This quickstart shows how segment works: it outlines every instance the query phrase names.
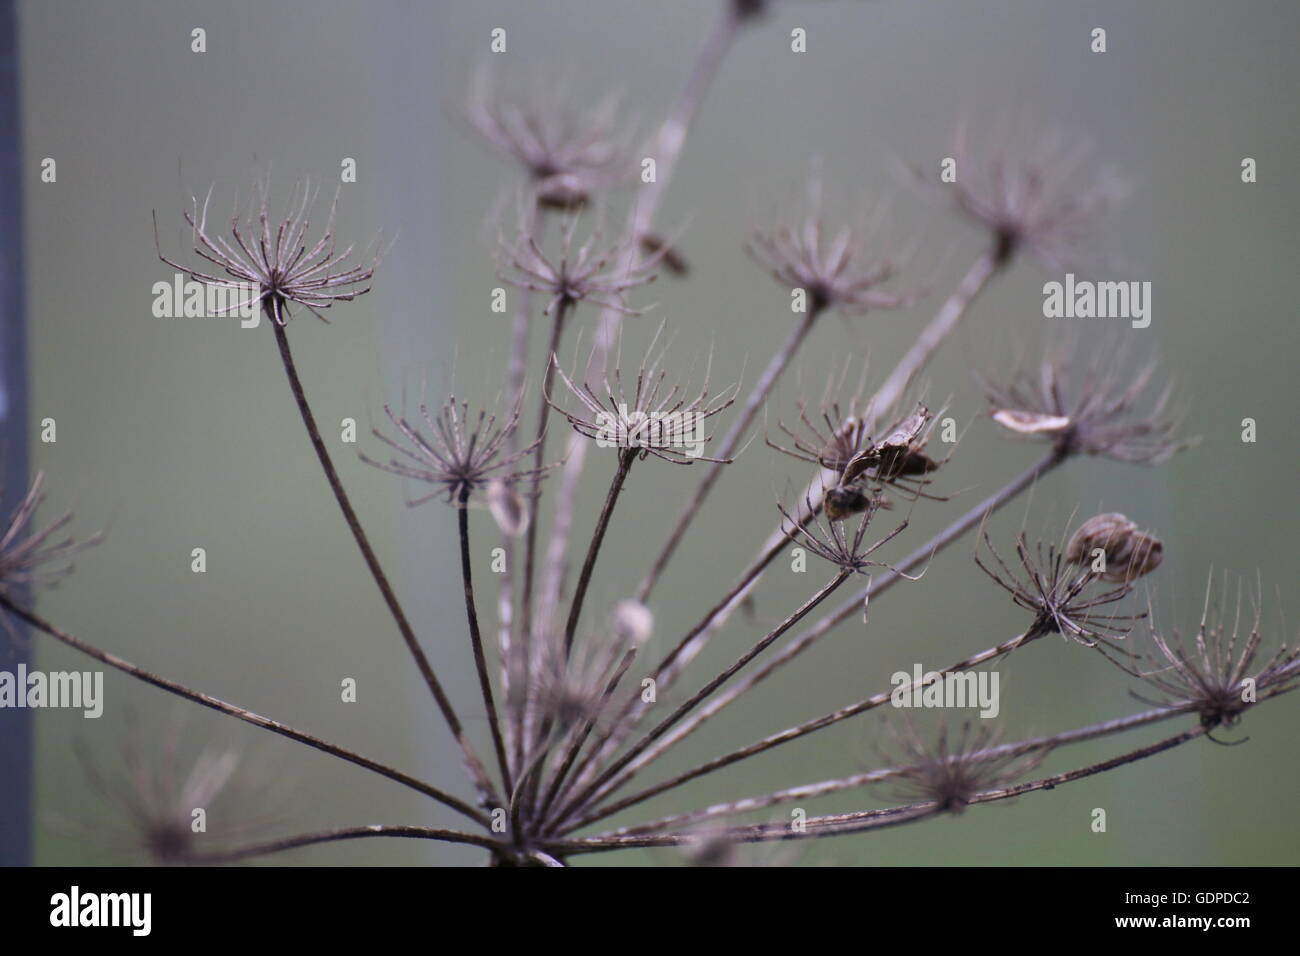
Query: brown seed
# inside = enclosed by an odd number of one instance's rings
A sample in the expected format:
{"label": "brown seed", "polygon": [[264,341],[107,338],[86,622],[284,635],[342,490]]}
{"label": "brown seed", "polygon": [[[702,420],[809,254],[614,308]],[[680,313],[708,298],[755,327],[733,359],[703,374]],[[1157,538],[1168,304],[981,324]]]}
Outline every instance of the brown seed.
{"label": "brown seed", "polygon": [[1069,417],[1011,409],[1003,409],[993,413],[993,419],[1007,429],[1022,434],[1042,434],[1062,431],[1070,425]]}
{"label": "brown seed", "polygon": [[1149,533],[1139,530],[1136,524],[1121,513],[1103,513],[1090,518],[1079,527],[1068,542],[1066,555],[1069,562],[1082,566],[1092,564],[1096,551],[1103,551],[1105,570],[1099,573],[1103,580],[1115,582],[1130,581],[1153,571],[1161,563],[1163,555],[1163,543]]}

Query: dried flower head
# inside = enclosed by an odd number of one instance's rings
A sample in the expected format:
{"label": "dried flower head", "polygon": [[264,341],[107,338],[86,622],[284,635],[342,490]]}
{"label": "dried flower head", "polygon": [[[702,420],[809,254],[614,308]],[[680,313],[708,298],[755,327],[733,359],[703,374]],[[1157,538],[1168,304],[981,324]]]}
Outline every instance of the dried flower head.
{"label": "dried flower head", "polygon": [[870,230],[863,225],[845,226],[832,233],[821,216],[822,193],[820,180],[815,176],[809,180],[806,205],[803,211],[786,222],[753,233],[746,249],[783,286],[805,290],[810,314],[833,308],[847,314],[861,315],[872,309],[897,309],[907,307],[923,296],[923,292],[887,293],[877,288],[897,275],[900,266],[890,258],[873,255],[868,251]]}
{"label": "dried flower head", "polygon": [[1022,778],[1042,762],[1045,753],[1018,754],[997,751],[998,736],[992,728],[964,720],[957,735],[951,737],[948,726],[942,724],[933,739],[922,735],[911,723],[900,723],[891,728],[898,752],[890,761],[905,768],[899,776],[899,798],[909,802],[934,803],[939,810],[960,814],[975,796],[984,791],[1003,788]]}
{"label": "dried flower head", "polygon": [[[881,506],[880,497],[864,495],[865,503],[855,512],[858,516],[855,524],[847,520],[848,514],[833,514],[829,495],[838,489],[825,489],[823,497],[826,504],[823,516],[819,516],[810,497],[805,496],[802,509],[793,515],[782,503],[777,504],[782,517],[782,531],[792,540],[845,571],[860,573],[873,566],[888,567],[883,563],[871,559],[870,555],[906,529],[909,523],[905,520],[884,537],[866,544],[868,528]],[[911,580],[916,579],[897,571],[900,575]]]}
{"label": "dried flower head", "polygon": [[1135,665],[1111,658],[1123,671],[1142,680],[1153,693],[1155,698],[1137,695],[1138,699],[1157,706],[1189,707],[1199,714],[1202,725],[1208,729],[1234,726],[1247,708],[1262,700],[1300,687],[1300,649],[1282,645],[1266,663],[1259,660],[1262,642],[1260,594],[1253,595],[1254,615],[1247,636],[1240,643],[1243,602],[1239,586],[1234,608],[1228,610],[1226,574],[1219,598],[1212,603],[1213,577],[1207,584],[1203,610],[1192,649],[1185,646],[1182,635],[1175,629],[1167,639],[1160,631],[1153,618],[1149,629],[1153,648]]}
{"label": "dried flower head", "polygon": [[882,493],[885,486],[891,486],[913,497],[936,498],[921,491],[932,480],[924,476],[937,470],[943,463],[930,458],[925,451],[935,418],[924,405],[918,404],[914,412],[887,427],[882,437],[875,441],[868,432],[874,415],[859,413],[856,400],[849,404],[846,415],[838,403],[822,404],[819,423],[809,416],[806,403],[799,404],[799,418],[805,433],[798,433],[779,421],[777,426],[791,441],[793,447],[784,447],[767,439],[768,446],[787,455],[838,474],[838,484],[825,489],[823,500],[828,517],[838,519],[860,513],[873,501],[879,506],[889,506]]}
{"label": "dried flower head", "polygon": [[1129,594],[1134,586],[1131,579],[1124,579],[1114,588],[1089,594],[1090,585],[1102,576],[1089,566],[1075,570],[1066,561],[1066,555],[1055,546],[1039,543],[1031,554],[1024,533],[1017,535],[1016,554],[1024,574],[1022,579],[995,550],[985,527],[981,537],[997,567],[990,567],[976,551],[975,563],[1000,586],[1011,594],[1014,602],[1034,614],[1034,621],[1026,633],[1026,641],[1048,633],[1058,633],[1088,647],[1124,638],[1132,628],[1132,622],[1146,615],[1120,615],[1100,613],[1097,609],[1115,604]]}
{"label": "dried flower head", "polygon": [[1147,410],[1142,408],[1143,396],[1157,368],[1153,361],[1134,370],[1117,337],[1100,342],[1086,357],[1072,340],[1050,346],[1035,367],[1025,366],[1001,382],[979,376],[992,408],[992,418],[1012,433],[1027,439],[1050,441],[1064,454],[1100,455],[1124,462],[1148,465],[1159,464],[1196,443],[1196,439],[1176,439],[1180,418],[1167,413],[1173,389],[1166,387]]}
{"label": "dried flower head", "polygon": [[1096,565],[1099,559],[1102,566],[1098,573],[1101,579],[1112,582],[1128,581],[1147,574],[1156,569],[1162,561],[1163,543],[1151,534],[1139,530],[1136,524],[1121,513],[1105,513],[1094,516],[1083,523],[1070,538],[1066,551],[1067,560],[1076,565]]}
{"label": "dried flower head", "polygon": [[193,253],[223,271],[218,274],[187,266],[158,253],[161,260],[199,283],[219,288],[236,289],[252,286],[258,290],[249,297],[228,307],[229,312],[255,303],[282,325],[290,319],[289,303],[300,305],[325,322],[322,312],[338,301],[350,301],[371,290],[369,285],[379,261],[376,254],[354,262],[352,245],[341,251],[336,249],[334,231],[338,196],[332,201],[324,231],[309,248],[310,214],[319,192],[307,182],[297,186],[283,217],[272,228],[268,200],[268,183],[264,180],[256,185],[256,197],[243,217],[237,212],[230,218],[230,240],[210,233],[207,220],[211,188],[200,208],[196,197],[184,218],[191,228]]}
{"label": "dried flower head", "polygon": [[640,365],[630,394],[625,386],[617,357],[612,374],[605,373],[601,398],[586,381],[580,386],[560,367],[554,354],[551,359],[560,378],[580,407],[573,411],[561,408],[549,394],[544,398],[555,411],[564,416],[578,433],[596,441],[599,446],[639,451],[638,456],[641,460],[650,455],[675,464],[688,465],[696,461],[728,463],[732,460],[704,456],[703,451],[713,436],[704,432],[707,420],[728,408],[735,400],[736,386],[729,386],[713,397],[709,390],[707,366],[699,391],[692,397],[680,383],[669,384],[661,350],[656,353],[656,344],[663,330],[662,324]]}
{"label": "dried flower head", "polygon": [[163,731],[146,736],[132,718],[120,748],[119,760],[104,768],[94,759],[84,741],[74,741],[74,751],[90,786],[122,819],[91,827],[80,825],[113,852],[144,853],[157,865],[182,865],[197,861],[200,855],[234,841],[258,835],[273,825],[280,811],[268,809],[268,803],[282,801],[283,794],[274,794],[274,781],[254,771],[236,748],[207,745],[189,760],[185,719],[172,722]]}
{"label": "dried flower head", "polygon": [[1061,133],[1036,134],[1000,132],[993,137],[1001,142],[985,149],[972,149],[965,126],[961,126],[955,136],[951,153],[956,165],[956,180],[941,189],[951,190],[960,211],[993,234],[1003,261],[1022,249],[1032,255],[1048,270],[1064,271],[1075,266],[1098,218],[1127,191],[1109,170],[1087,172],[1091,150],[1077,140],[1071,142]]}
{"label": "dried flower head", "polygon": [[[518,426],[521,397],[504,421],[499,423],[496,415],[481,409],[476,418],[469,414],[468,403],[458,403],[453,395],[434,417],[425,403],[418,407],[429,431],[425,434],[403,416],[395,413],[389,405],[384,406],[385,412],[405,441],[405,445],[372,428],[372,434],[402,457],[394,457],[385,463],[360,455],[363,461],[390,473],[440,486],[436,491],[409,503],[417,506],[445,492],[447,502],[464,502],[472,494],[491,485],[503,488],[544,474],[555,466],[515,469],[516,465],[536,448],[540,437],[524,448],[507,451],[507,442]],[[519,501],[502,502],[502,490],[497,490],[489,502],[496,517],[498,509],[508,512],[524,507]],[[522,529],[527,523],[527,515],[518,515],[509,519]]]}
{"label": "dried flower head", "polygon": [[569,218],[563,230],[561,255],[557,261],[549,260],[533,235],[525,228],[520,229],[512,246],[501,242],[499,249],[502,280],[517,287],[544,294],[550,298],[542,314],[550,315],[560,306],[586,302],[627,315],[641,314],[627,307],[625,293],[656,280],[655,269],[663,252],[641,259],[634,242],[624,240],[599,252],[595,251],[600,238],[599,231],[593,231],[582,244],[574,240],[579,217]]}
{"label": "dried flower head", "polygon": [[[72,520],[72,512],[66,512],[41,530],[32,527],[36,511],[45,499],[42,489],[44,481],[43,473],[38,472],[25,496],[9,517],[0,536],[0,594],[11,599],[17,597],[15,590],[27,586],[54,586],[74,570],[72,559],[75,554],[98,543],[103,536],[98,534],[84,541],[58,536]],[[9,618],[0,617],[10,634],[14,634]]]}
{"label": "dried flower head", "polygon": [[[486,73],[479,76],[467,113],[472,126],[494,147],[521,164],[531,180],[538,203],[549,208],[571,209],[586,204],[595,190],[615,184],[628,176],[630,165],[626,133],[616,128],[621,106],[615,96],[606,97],[592,108],[581,112],[567,107],[568,95],[555,84],[533,84],[530,95],[500,95],[492,86]],[[544,96],[536,91],[551,90]]]}

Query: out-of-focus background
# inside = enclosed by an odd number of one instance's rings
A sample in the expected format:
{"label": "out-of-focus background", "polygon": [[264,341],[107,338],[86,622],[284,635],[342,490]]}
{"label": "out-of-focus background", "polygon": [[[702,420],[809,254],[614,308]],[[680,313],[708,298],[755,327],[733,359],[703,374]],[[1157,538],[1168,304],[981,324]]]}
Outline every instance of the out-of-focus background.
{"label": "out-of-focus background", "polygon": [[[580,101],[619,91],[630,122],[649,135],[673,102],[717,12],[718,3],[498,2],[22,2],[19,7],[33,466],[47,472],[50,517],[70,506],[79,532],[108,535],[38,607],[61,627],[183,682],[320,734],[464,793],[458,761],[350,540],[304,436],[266,326],[244,331],[235,320],[153,318],[151,284],[172,274],[155,256],[151,211],[165,251],[183,252],[188,198],[212,185],[220,212],[268,170],[277,197],[308,175],[332,192],[345,157],[357,160],[358,182],[342,186],[338,231],[343,240],[393,239],[370,295],[289,327],[306,386],[327,433],[351,416],[367,431],[385,401],[454,389],[473,403],[494,401],[503,386],[509,319],[489,311],[495,232],[512,210],[520,175],[458,119],[475,69],[491,67],[505,88],[566,81]],[[772,220],[820,159],[830,209],[850,213],[888,201],[890,239],[921,242],[906,287],[937,273],[937,293],[910,310],[823,320],[770,403],[772,424],[852,359],[883,376],[981,247],[982,235],[905,183],[904,162],[935,172],[961,119],[977,130],[1022,119],[1086,138],[1130,183],[1130,199],[1100,226],[1106,253],[1153,287],[1153,324],[1123,337],[1178,381],[1200,446],[1155,471],[1093,459],[1069,464],[990,524],[1007,545],[1019,527],[1056,540],[1074,514],[1119,509],[1164,538],[1165,563],[1148,581],[1165,618],[1193,627],[1210,567],[1261,576],[1268,638],[1294,637],[1297,516],[1294,504],[1297,202],[1297,7],[1281,0],[1102,2],[779,2],[730,51],[687,142],[659,218],[694,268],[686,282],[666,277],[632,300],[658,309],[629,323],[629,344],[666,317],[683,360],[713,350],[715,380],[752,382],[791,324],[788,293],[743,254],[747,232]],[[798,862],[870,864],[1293,864],[1297,861],[1295,699],[1249,713],[1231,749],[1205,741],[1066,788],[916,826],[799,847]],[[77,742],[109,767],[125,745],[153,748],[184,716],[190,756],[206,741],[239,748],[278,785],[274,804],[231,811],[277,818],[272,834],[367,822],[453,824],[455,815],[379,778],[107,673],[104,717],[49,710],[36,717],[35,860],[45,864],[124,862],[121,819],[87,783],[72,750]],[[894,670],[939,666],[1018,633],[1025,618],[974,566],[967,540],[873,606],[869,627],[855,620],[678,749],[665,764],[675,769],[880,690]],[[882,558],[898,558],[1040,453],[1005,439],[987,417],[971,368],[998,368],[1043,330],[1041,284],[1051,277],[1027,258],[992,286],[925,376],[933,404],[947,400],[965,435],[940,483],[952,501],[924,503]],[[436,503],[408,512],[404,487],[335,444],[342,474],[434,661],[487,752],[458,595],[453,510]],[[656,596],[657,640],[663,649],[716,599],[775,524],[774,497],[807,474],[756,441],[729,471]],[[1134,683],[1094,653],[1051,637],[1002,663],[1002,727],[1015,736],[1059,730],[1132,712]],[[627,820],[866,769],[879,758],[880,712],[658,798]],[[650,462],[636,468],[607,541],[587,618],[592,623],[636,585],[699,471]],[[758,594],[754,621],[735,620],[703,660],[719,667],[822,582],[823,568],[790,575],[779,564]],[[479,852],[404,841],[357,841],[273,858],[303,864],[476,862]],[[1060,751],[1045,766],[1063,770],[1154,738],[1160,730]],[[592,453],[577,530],[585,542],[609,476],[606,457]],[[46,671],[89,667],[88,662],[38,636],[34,659]],[[875,805],[888,794],[858,793],[807,804],[807,812]],[[645,851],[590,863],[677,864],[674,852]],[[493,540],[486,512],[475,512],[482,568]],[[610,198],[607,220],[620,223],[636,187]],[[36,422],[57,420],[57,444],[40,444]],[[507,54],[488,54],[492,28],[507,29]],[[1255,157],[1259,182],[1241,183],[1240,161]],[[1107,53],[1089,52],[1092,28],[1107,30]],[[790,53],[793,28],[807,29],[808,52]],[[1258,443],[1239,440],[1244,417],[1258,421]],[[191,573],[192,548],[206,548],[208,572]],[[357,679],[357,703],[340,702],[344,677]],[[1089,831],[1095,807],[1107,809],[1107,833]],[[206,29],[207,53],[190,52],[193,28]],[[57,160],[57,183],[40,181],[43,158]]]}

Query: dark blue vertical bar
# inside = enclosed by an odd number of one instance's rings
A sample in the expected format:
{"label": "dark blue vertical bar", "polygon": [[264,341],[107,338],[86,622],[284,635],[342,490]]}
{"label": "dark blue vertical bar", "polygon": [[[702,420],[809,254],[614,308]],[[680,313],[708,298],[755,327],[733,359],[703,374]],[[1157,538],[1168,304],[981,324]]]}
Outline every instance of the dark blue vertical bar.
{"label": "dark blue vertical bar", "polygon": [[[22,193],[20,119],[16,0],[0,0],[0,517],[10,514],[25,491],[28,478],[26,375],[26,339],[24,321]],[[33,729],[30,710],[8,708],[0,712],[0,866],[19,866],[31,864]],[[27,640],[14,641],[0,628],[0,669],[15,671],[17,663],[28,660],[30,649]]]}

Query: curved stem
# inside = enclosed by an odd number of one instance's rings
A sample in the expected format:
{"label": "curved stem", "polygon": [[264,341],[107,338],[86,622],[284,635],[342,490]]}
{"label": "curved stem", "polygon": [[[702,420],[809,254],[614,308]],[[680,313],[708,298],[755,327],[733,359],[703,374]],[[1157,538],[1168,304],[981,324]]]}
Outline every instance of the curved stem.
{"label": "curved stem", "polygon": [[235,862],[307,846],[355,839],[381,837],[423,839],[474,845],[490,849],[502,846],[500,842],[485,836],[443,829],[408,825],[368,825],[308,833],[231,849],[193,854],[185,862],[198,865],[211,865]]}
{"label": "curved stem", "polygon": [[915,378],[929,362],[942,343],[953,331],[969,310],[970,305],[996,274],[1009,264],[1011,256],[1009,248],[1002,241],[995,241],[994,245],[977,258],[953,292],[873,396],[871,407],[877,414],[892,407],[902,396]]}
{"label": "curved stem", "polygon": [[544,466],[546,431],[551,407],[549,399],[553,385],[556,365],[552,358],[558,354],[567,316],[573,305],[572,299],[562,298],[557,307],[548,349],[544,359],[546,365],[541,392],[536,447],[534,453],[534,468],[536,472],[532,480],[530,499],[531,516],[526,533],[525,563],[521,604],[521,628],[525,648],[530,644],[533,623],[532,614],[538,519],[538,507],[542,477],[541,470]]}
{"label": "curved stem", "polygon": [[107,665],[153,686],[206,707],[357,765],[431,797],[486,827],[489,821],[481,812],[450,794],[380,763],[274,720],[162,677],[60,630],[34,613],[14,603],[7,595],[0,593],[0,607],[56,640]]}
{"label": "curved stem", "polygon": [[[767,842],[810,839],[854,833],[918,821],[944,812],[936,803],[927,802],[896,807],[806,818],[799,830],[788,824],[761,824],[728,828],[709,835],[736,842]],[[1087,766],[1022,784],[976,793],[967,802],[967,806],[999,801],[1041,790],[1047,790],[1117,768],[1169,750],[1206,734],[1207,728],[1199,725],[1154,743]],[[699,833],[672,833],[668,834],[597,837],[580,840],[547,842],[545,848],[564,855],[639,847],[689,845],[702,839]]]}
{"label": "curved stem", "polygon": [[637,448],[619,449],[617,468],[598,519],[581,571],[576,583],[574,595],[565,629],[565,659],[570,656],[576,631],[599,552],[613,512],[627,476],[638,452]]}
{"label": "curved stem", "polygon": [[461,722],[418,641],[353,509],[322,438],[296,368],[289,345],[286,327],[276,317],[283,312],[283,303],[268,296],[265,302],[265,311],[274,332],[279,352],[293,396],[309,438],[346,523],[415,663],[431,692],[449,728],[461,747],[465,764],[477,786],[486,807],[499,804],[494,787],[468,739]]}
{"label": "curved stem", "polygon": [[[678,814],[613,830],[609,835],[649,833],[696,824],[710,818],[746,813],[797,800],[807,800],[900,777],[909,767],[888,767],[875,769],[840,778],[786,788],[771,793],[712,805],[702,810]],[[1157,723],[1190,712],[1192,707],[1185,705],[1151,710],[1052,735],[1046,735],[1017,742],[993,746],[978,752],[981,758],[1012,758],[1039,751],[1091,740]]]}
{"label": "curved stem", "polygon": [[463,587],[467,618],[474,658],[479,681],[505,792],[509,794],[513,789],[508,758],[500,726],[480,630],[473,587],[468,524],[468,503],[470,490],[468,486],[461,488],[457,510]]}

